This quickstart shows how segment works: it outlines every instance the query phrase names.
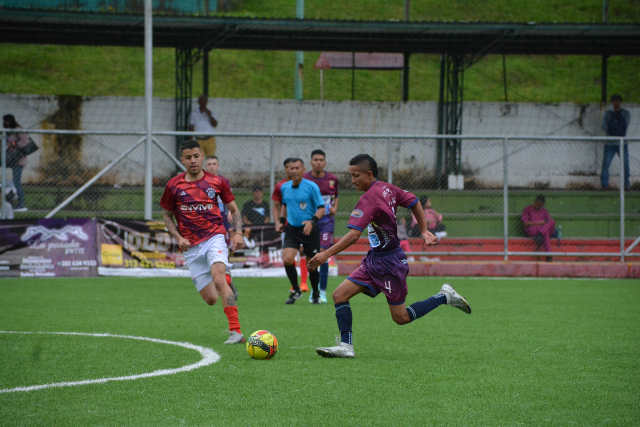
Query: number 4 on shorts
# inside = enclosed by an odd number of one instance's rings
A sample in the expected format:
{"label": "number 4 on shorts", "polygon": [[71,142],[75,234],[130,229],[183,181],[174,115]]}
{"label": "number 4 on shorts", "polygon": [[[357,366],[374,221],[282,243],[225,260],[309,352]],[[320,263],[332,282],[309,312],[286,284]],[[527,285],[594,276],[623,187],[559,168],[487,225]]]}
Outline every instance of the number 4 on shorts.
{"label": "number 4 on shorts", "polygon": [[385,281],[384,283],[384,287],[390,294],[391,292],[391,282],[389,281]]}

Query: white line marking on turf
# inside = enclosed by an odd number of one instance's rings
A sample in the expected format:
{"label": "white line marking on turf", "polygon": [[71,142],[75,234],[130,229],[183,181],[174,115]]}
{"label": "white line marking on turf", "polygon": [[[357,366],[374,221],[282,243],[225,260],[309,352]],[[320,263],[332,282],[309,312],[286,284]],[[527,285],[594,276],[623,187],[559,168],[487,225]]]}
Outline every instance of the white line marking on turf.
{"label": "white line marking on turf", "polygon": [[220,355],[211,349],[186,342],[178,342],[144,337],[98,333],[58,332],[30,332],[8,331],[0,331],[0,333],[17,334],[42,334],[102,337],[122,338],[147,341],[157,343],[174,345],[197,351],[202,355],[202,359],[197,363],[173,369],[163,369],[136,375],[67,382],[54,383],[7,389],[0,389],[0,394],[7,393],[25,391],[31,391],[49,388],[60,387],[67,387],[81,385],[104,383],[111,381],[126,381],[165,375],[170,375],[193,370],[216,363],[220,359]]}

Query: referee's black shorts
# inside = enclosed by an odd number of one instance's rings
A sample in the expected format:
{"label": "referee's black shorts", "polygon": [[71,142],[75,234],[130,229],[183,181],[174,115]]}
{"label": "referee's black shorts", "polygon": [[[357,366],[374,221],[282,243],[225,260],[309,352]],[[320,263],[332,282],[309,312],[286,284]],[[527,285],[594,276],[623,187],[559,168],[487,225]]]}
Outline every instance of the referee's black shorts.
{"label": "referee's black shorts", "polygon": [[304,253],[309,258],[311,258],[320,251],[320,237],[317,224],[314,225],[310,234],[306,236],[303,232],[304,226],[300,227],[295,227],[287,224],[284,229],[285,238],[284,236],[283,248],[294,248],[297,250],[302,244]]}

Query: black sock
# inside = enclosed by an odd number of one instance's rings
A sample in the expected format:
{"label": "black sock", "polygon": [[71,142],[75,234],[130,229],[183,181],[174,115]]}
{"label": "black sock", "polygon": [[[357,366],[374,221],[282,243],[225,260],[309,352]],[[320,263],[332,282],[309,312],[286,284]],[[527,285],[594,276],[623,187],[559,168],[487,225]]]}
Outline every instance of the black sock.
{"label": "black sock", "polygon": [[297,271],[294,264],[290,265],[285,265],[285,270],[288,277],[295,292],[300,292],[300,289],[298,283],[298,276]]}
{"label": "black sock", "polygon": [[312,288],[313,292],[313,296],[318,297],[319,295],[319,286],[320,274],[318,270],[316,269],[317,270],[310,271],[309,270],[308,275]]}
{"label": "black sock", "polygon": [[334,304],[336,312],[336,317],[341,336],[341,341],[348,344],[353,345],[352,338],[352,313],[351,308],[349,302],[345,302],[343,303],[338,303]]}

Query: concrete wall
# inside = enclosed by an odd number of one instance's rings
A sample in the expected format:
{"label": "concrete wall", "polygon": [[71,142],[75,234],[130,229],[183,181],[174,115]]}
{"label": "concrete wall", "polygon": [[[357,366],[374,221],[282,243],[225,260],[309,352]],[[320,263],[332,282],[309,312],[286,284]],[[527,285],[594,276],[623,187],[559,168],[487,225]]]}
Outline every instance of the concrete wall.
{"label": "concrete wall", "polygon": [[[437,133],[437,102],[388,103],[366,102],[334,102],[252,99],[210,99],[209,105],[219,120],[219,132],[303,133],[351,135],[432,135]],[[600,126],[602,111],[599,104],[517,104],[468,102],[464,104],[463,135],[556,136],[588,137],[601,135]],[[598,186],[603,143],[588,141],[510,141],[509,184],[523,187],[546,184],[558,189],[587,183]],[[323,148],[328,154],[328,168],[335,171],[346,171],[350,157],[360,152],[368,152],[376,158],[382,167],[389,164],[387,140],[347,138],[276,139],[274,161],[278,169],[284,157],[297,156],[306,159],[313,148]],[[81,130],[144,131],[144,99],[140,97],[86,97],[82,107]],[[269,138],[218,137],[218,154],[223,165],[222,172],[232,178],[266,176],[270,166]],[[465,180],[486,186],[500,186],[503,179],[503,139],[463,141],[461,158]],[[0,94],[0,109],[4,114],[11,113],[24,128],[50,128],[47,119],[59,109],[55,97]],[[431,176],[436,171],[436,140],[422,138],[411,140],[393,140],[391,166],[394,171],[419,171]],[[84,137],[81,159],[86,166],[95,169],[102,168],[138,140],[139,136],[92,136]],[[103,182],[139,184],[143,182],[144,150],[140,148],[104,178]],[[175,100],[155,98],[154,103],[154,130],[174,130]],[[30,157],[23,181],[34,182],[41,179],[41,164],[47,160],[47,139],[33,138],[44,147]],[[174,164],[157,149],[154,158],[154,178],[163,179],[175,171]],[[640,105],[623,104],[631,113],[632,120],[628,133],[629,137],[640,137]],[[640,142],[630,144],[632,181],[640,180]],[[175,150],[175,137],[159,137],[161,144],[171,152]],[[617,156],[611,167],[612,176],[616,177],[619,165]]]}

